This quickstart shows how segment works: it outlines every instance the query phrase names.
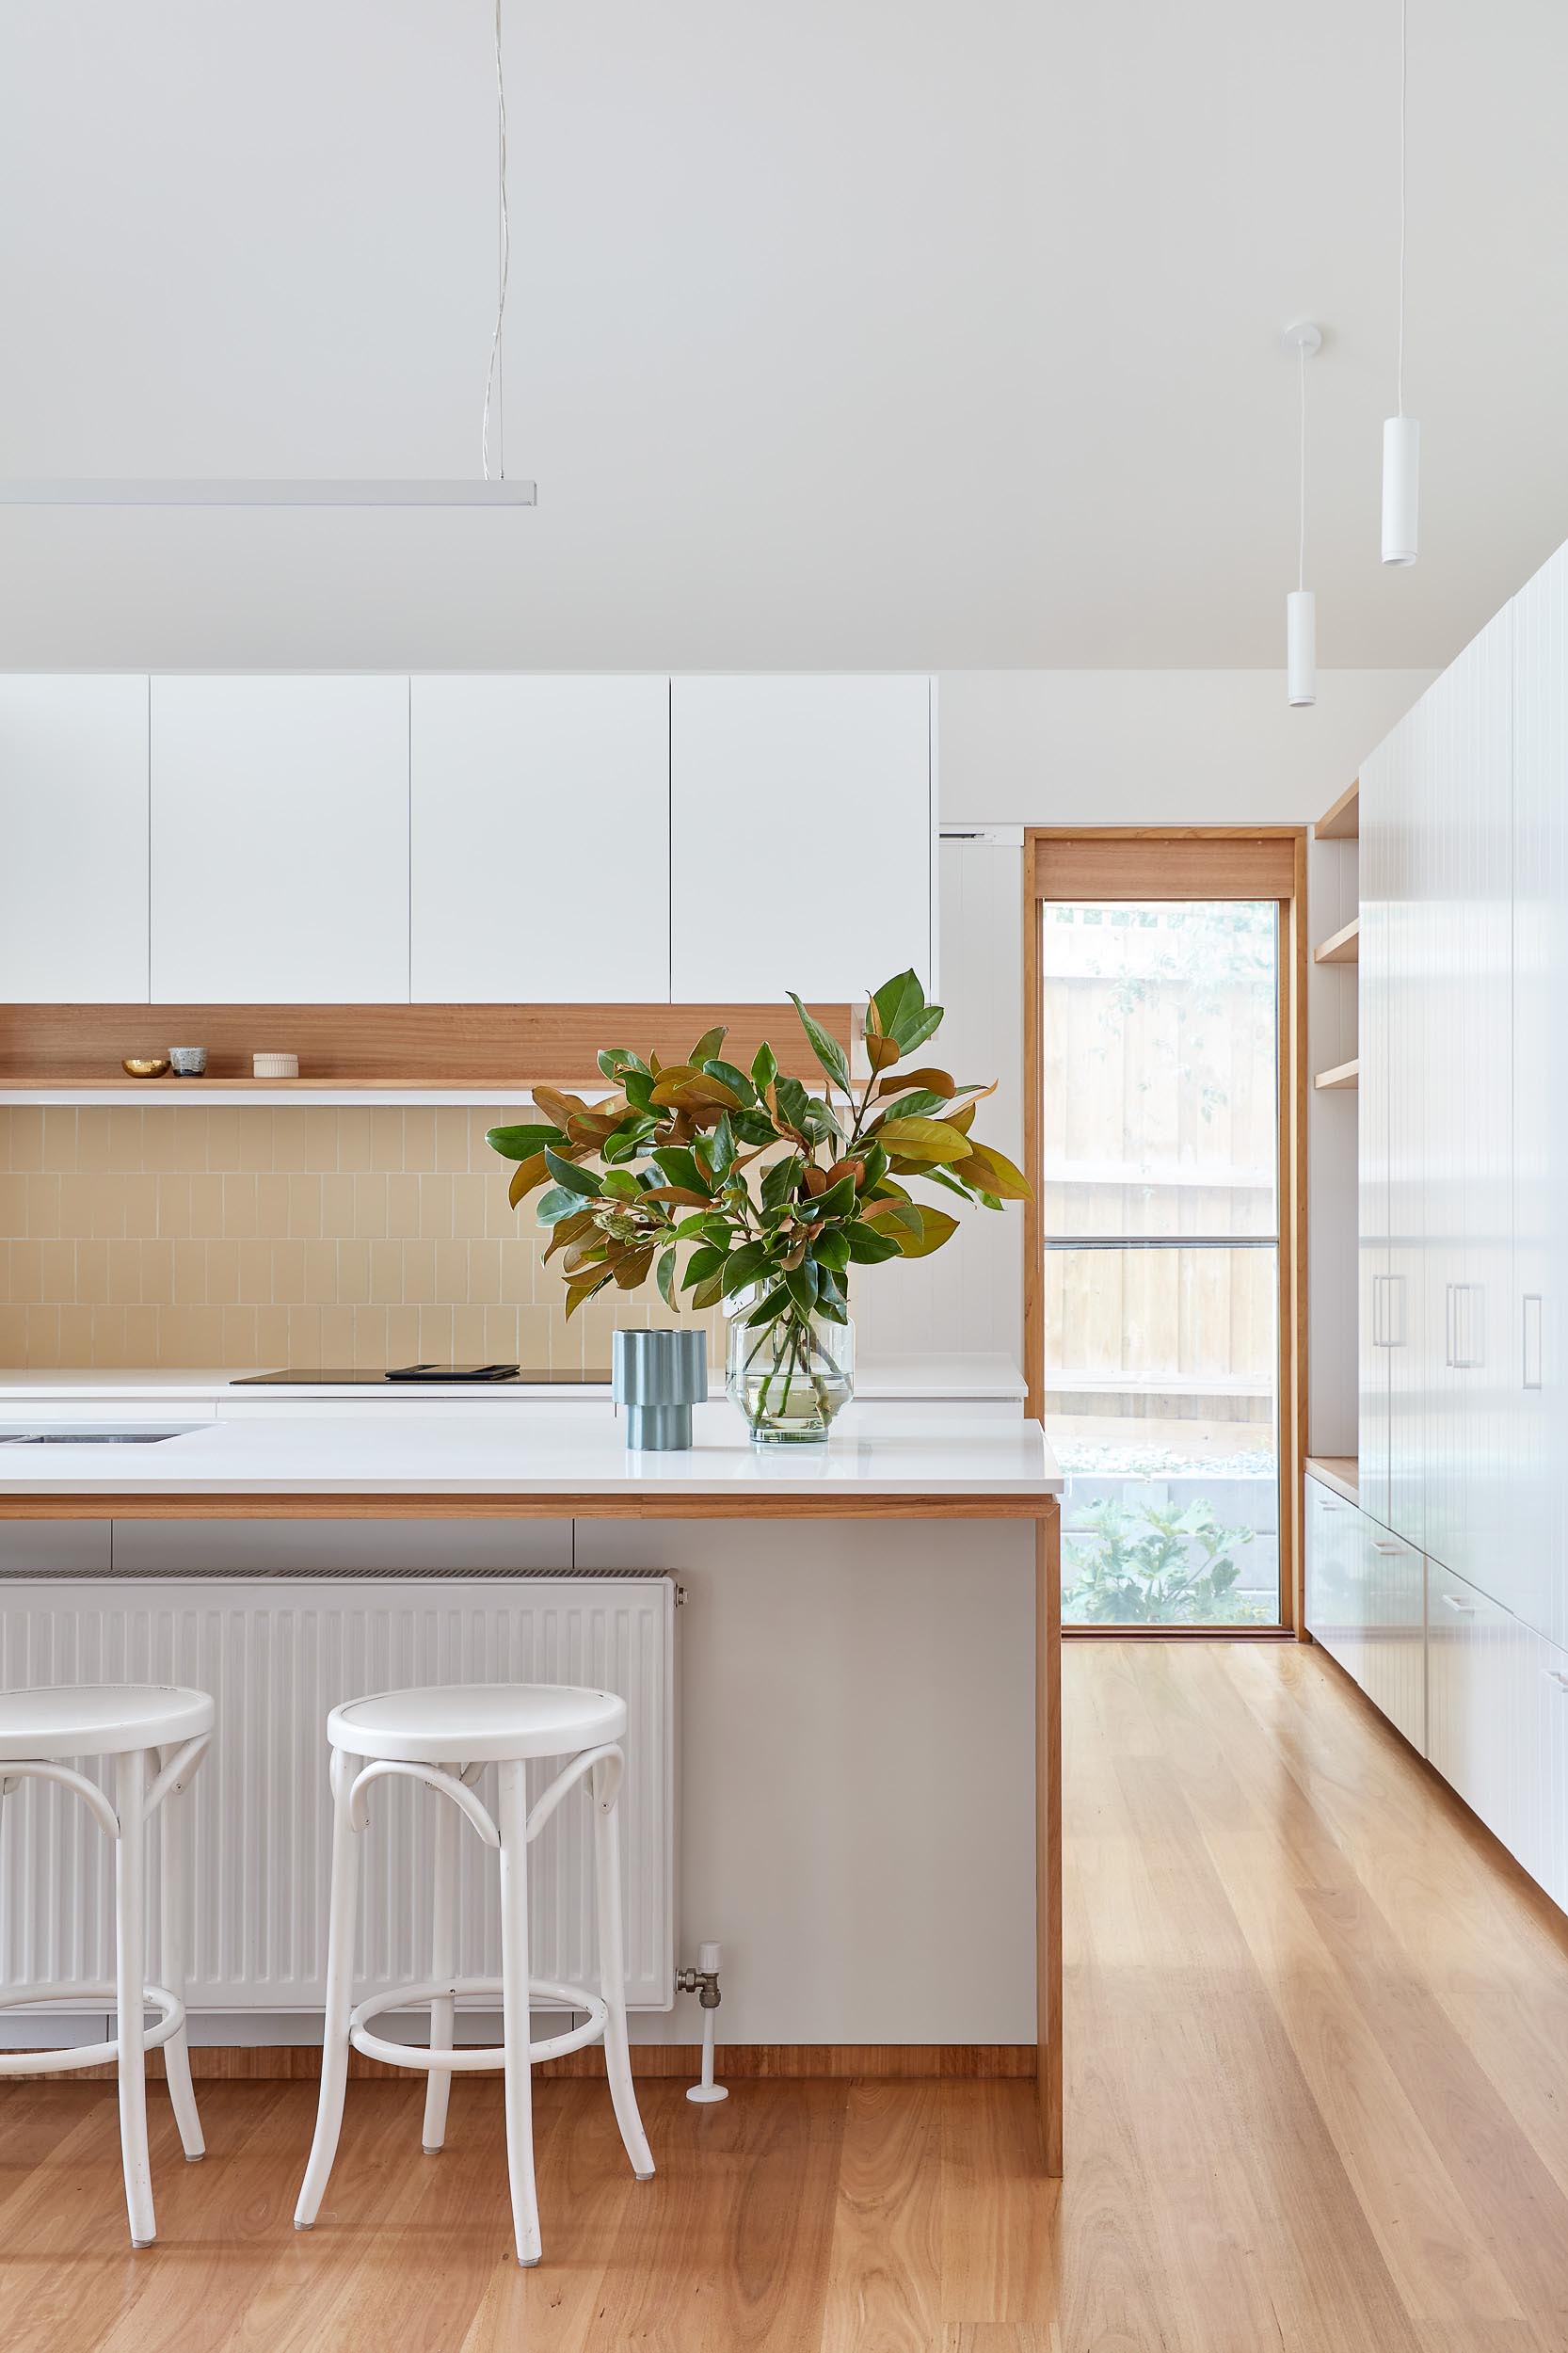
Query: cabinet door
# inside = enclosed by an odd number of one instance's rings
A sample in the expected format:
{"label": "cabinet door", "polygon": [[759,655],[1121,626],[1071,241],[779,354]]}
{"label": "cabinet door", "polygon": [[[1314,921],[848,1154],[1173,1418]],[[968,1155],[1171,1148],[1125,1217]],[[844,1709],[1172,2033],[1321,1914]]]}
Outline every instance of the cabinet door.
{"label": "cabinet door", "polygon": [[1360,781],[1360,933],[1357,984],[1358,1330],[1359,1399],[1358,1428],[1359,1486],[1367,1509],[1386,1524],[1390,1516],[1389,1494],[1391,1336],[1394,1326],[1390,1261],[1390,1199],[1389,1177],[1390,1074],[1388,1045],[1395,937],[1394,867],[1402,745],[1398,732],[1363,764]]}
{"label": "cabinet door", "polygon": [[1428,1561],[1429,1759],[1519,1862],[1560,1904],[1568,1891],[1568,1654],[1537,1634],[1480,1589]]}
{"label": "cabinet door", "polygon": [[1418,773],[1427,790],[1418,831],[1429,848],[1414,981],[1424,1026],[1426,1214],[1424,1362],[1430,1377],[1425,1420],[1427,1512],[1422,1536],[1426,1552],[1497,1598],[1507,1600],[1509,1502],[1501,1434],[1516,1385],[1513,1350],[1506,1344],[1512,1321],[1512,613],[1506,609],[1471,643],[1418,705],[1428,735]]}
{"label": "cabinet door", "polygon": [[601,1002],[665,1001],[669,999],[668,679],[496,677],[417,677],[410,681],[411,992],[414,1001]]}
{"label": "cabinet door", "polygon": [[152,690],[152,986],[155,1002],[408,1002],[408,681],[403,677],[154,678]]}
{"label": "cabinet door", "polygon": [[148,910],[148,680],[138,677],[0,677],[0,999],[15,1002],[147,1002],[149,996]]}
{"label": "cabinet door", "polygon": [[1511,1403],[1506,1417],[1508,1572],[1498,1594],[1519,1616],[1558,1643],[1568,1643],[1568,1390],[1563,1353],[1568,1279],[1568,551],[1565,546],[1513,601],[1513,1031],[1512,1034],[1513,1279],[1498,1351]]}
{"label": "cabinet door", "polygon": [[671,703],[672,993],[676,1001],[776,1002],[791,989],[822,1001],[853,1000],[910,966],[932,986],[934,799],[932,785],[930,681],[922,676],[700,679],[674,680]]}
{"label": "cabinet door", "polygon": [[1366,1605],[1363,1688],[1385,1716],[1421,1754],[1426,1751],[1426,1671],[1424,1617],[1424,1565],[1421,1552],[1368,1518],[1363,1517],[1361,1533]]}
{"label": "cabinet door", "polygon": [[1364,1683],[1367,1599],[1362,1534],[1363,1515],[1355,1507],[1310,1477],[1305,1481],[1305,1623],[1312,1635],[1358,1683]]}

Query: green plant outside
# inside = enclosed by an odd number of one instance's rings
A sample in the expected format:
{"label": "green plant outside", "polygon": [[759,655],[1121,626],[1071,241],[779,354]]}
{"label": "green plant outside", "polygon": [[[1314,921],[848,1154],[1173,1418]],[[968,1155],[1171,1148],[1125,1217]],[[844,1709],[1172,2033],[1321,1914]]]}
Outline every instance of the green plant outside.
{"label": "green plant outside", "polygon": [[1238,1592],[1239,1552],[1254,1539],[1254,1529],[1224,1526],[1203,1500],[1183,1507],[1132,1506],[1109,1498],[1085,1508],[1088,1531],[1073,1530],[1064,1538],[1064,1615],[1075,1623],[1115,1625],[1240,1625],[1271,1622],[1271,1612],[1257,1599]]}

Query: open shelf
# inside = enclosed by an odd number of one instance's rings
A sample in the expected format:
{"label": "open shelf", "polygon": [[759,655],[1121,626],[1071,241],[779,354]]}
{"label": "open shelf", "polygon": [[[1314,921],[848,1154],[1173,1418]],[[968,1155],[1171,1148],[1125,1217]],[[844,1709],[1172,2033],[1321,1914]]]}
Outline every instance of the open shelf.
{"label": "open shelf", "polygon": [[1314,963],[1324,966],[1352,964],[1358,962],[1360,920],[1358,915],[1314,949]]}
{"label": "open shelf", "polygon": [[1359,777],[1334,803],[1315,827],[1315,834],[1318,840],[1357,839],[1359,832]]}
{"label": "open shelf", "polygon": [[1358,1084],[1359,1059],[1352,1060],[1316,1074],[1314,1080],[1315,1087],[1320,1090],[1332,1090],[1355,1089]]}

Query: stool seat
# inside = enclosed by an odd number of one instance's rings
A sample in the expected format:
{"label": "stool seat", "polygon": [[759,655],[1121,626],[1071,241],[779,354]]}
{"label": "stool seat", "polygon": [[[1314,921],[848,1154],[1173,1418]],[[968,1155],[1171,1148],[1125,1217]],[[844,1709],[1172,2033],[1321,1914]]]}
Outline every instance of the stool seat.
{"label": "stool seat", "polygon": [[58,1761],[79,1755],[107,1756],[178,1745],[212,1731],[215,1721],[214,1700],[204,1692],[181,1687],[111,1684],[92,1686],[61,1686],[0,1691],[0,1763],[34,1760]]}
{"label": "stool seat", "polygon": [[627,1728],[626,1702],[613,1693],[568,1686],[536,1684],[471,1684],[412,1689],[352,1699],[334,1707],[328,1718],[328,1741],[335,1749],[368,1760],[472,1764],[554,1756],[618,1741]]}

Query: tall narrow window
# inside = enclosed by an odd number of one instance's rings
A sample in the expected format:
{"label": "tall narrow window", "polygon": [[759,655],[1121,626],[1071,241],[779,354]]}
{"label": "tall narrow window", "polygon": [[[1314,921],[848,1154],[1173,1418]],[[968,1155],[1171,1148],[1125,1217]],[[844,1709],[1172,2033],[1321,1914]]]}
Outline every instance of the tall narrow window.
{"label": "tall narrow window", "polygon": [[[1038,1212],[1033,1221],[1038,1306],[1037,1397],[1068,1481],[1063,1521],[1063,1618],[1066,1625],[1267,1628],[1288,1622],[1292,1518],[1282,1471],[1282,1415],[1294,1386],[1284,1375],[1282,1254],[1292,1239],[1281,1221],[1284,1073],[1290,905],[1274,897],[1154,897],[1145,843],[1128,874],[1144,896],[1039,896],[1036,905]],[[1078,870],[1059,857],[1055,889],[1070,888]],[[1201,888],[1204,864],[1184,879]]]}

